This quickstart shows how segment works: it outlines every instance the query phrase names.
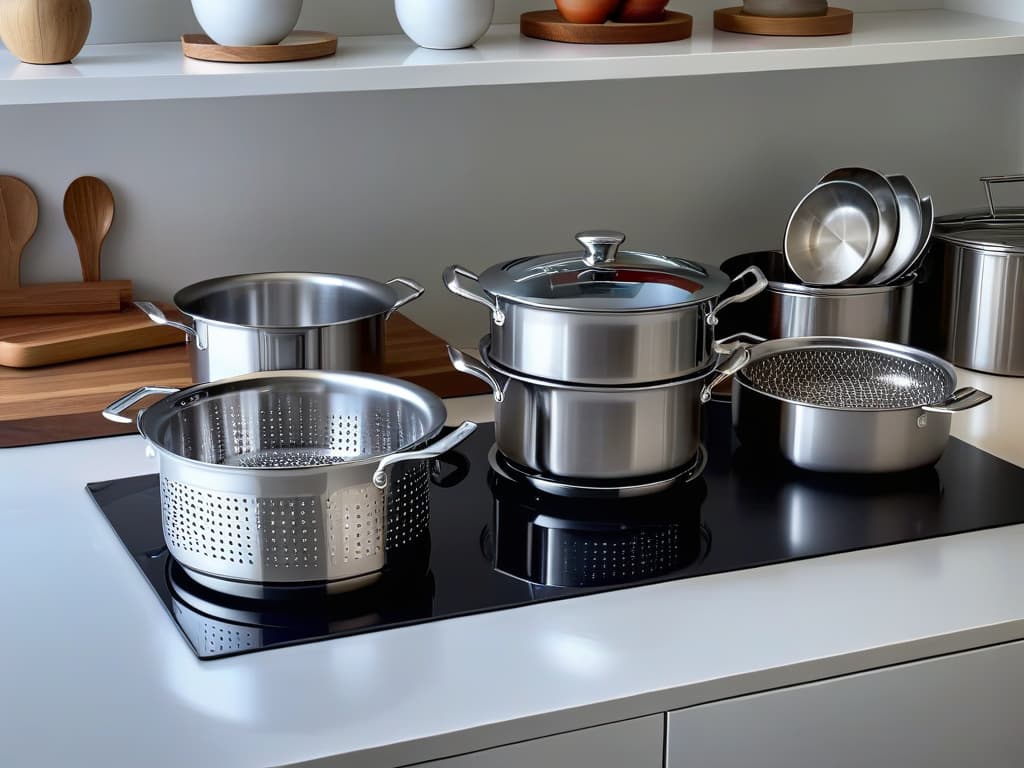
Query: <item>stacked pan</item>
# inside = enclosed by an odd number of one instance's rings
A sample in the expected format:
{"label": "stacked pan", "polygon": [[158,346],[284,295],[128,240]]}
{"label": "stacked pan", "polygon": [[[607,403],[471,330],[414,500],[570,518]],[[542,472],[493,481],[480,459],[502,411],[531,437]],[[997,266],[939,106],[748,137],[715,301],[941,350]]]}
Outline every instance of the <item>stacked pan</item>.
{"label": "stacked pan", "polygon": [[[580,251],[533,256],[496,265],[478,275],[456,265],[445,270],[444,281],[451,292],[489,308],[491,333],[480,342],[479,359],[450,348],[453,366],[490,384],[496,403],[496,445],[508,468],[550,492],[555,487],[585,495],[646,493],[662,490],[675,479],[691,476],[700,459],[700,408],[709,395],[706,386],[718,360],[714,338],[719,312],[727,305],[752,298],[768,285],[758,268],[746,269],[732,282],[721,270],[683,259],[620,249],[626,237],[619,232],[589,231],[577,235]],[[732,283],[753,282],[727,298],[722,298]]]}
{"label": "stacked pan", "polygon": [[831,171],[803,198],[792,213],[785,235],[785,253],[788,264],[805,285],[825,287],[876,286],[895,285],[905,280],[915,271],[926,251],[933,225],[933,209],[930,197],[922,198],[909,178],[903,175],[886,176],[871,169],[852,167]]}

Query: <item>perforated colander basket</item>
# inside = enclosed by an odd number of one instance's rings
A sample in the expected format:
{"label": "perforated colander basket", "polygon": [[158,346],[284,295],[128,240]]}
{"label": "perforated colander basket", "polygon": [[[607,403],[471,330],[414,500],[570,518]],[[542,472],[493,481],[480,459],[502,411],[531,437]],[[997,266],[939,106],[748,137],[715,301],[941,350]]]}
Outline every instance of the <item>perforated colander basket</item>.
{"label": "perforated colander basket", "polygon": [[436,443],[446,415],[442,401],[431,393],[407,382],[369,374],[308,372],[250,374],[180,391],[148,387],[127,395],[105,411],[106,417],[124,420],[120,413],[149,394],[169,395],[138,415],[139,431],[159,453],[163,532],[170,554],[186,568],[223,579],[269,583],[336,581],[378,571],[385,565],[387,552],[425,535],[429,521],[429,460],[452,448],[476,428],[469,421]]}

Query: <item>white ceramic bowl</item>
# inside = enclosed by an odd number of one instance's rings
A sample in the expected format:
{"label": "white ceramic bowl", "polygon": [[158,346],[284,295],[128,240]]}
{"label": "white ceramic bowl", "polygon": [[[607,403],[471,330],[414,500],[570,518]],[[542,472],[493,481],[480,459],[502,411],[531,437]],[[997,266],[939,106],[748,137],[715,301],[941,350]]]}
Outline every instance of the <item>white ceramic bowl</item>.
{"label": "white ceramic bowl", "polygon": [[303,0],[191,0],[193,10],[199,23],[207,35],[218,44],[230,46],[270,45],[280,43],[295,27],[302,7]]}
{"label": "white ceramic bowl", "polygon": [[494,0],[395,0],[395,7],[399,22],[405,34],[421,47],[436,49],[455,49],[471,46],[483,36],[491,24],[494,12]]}

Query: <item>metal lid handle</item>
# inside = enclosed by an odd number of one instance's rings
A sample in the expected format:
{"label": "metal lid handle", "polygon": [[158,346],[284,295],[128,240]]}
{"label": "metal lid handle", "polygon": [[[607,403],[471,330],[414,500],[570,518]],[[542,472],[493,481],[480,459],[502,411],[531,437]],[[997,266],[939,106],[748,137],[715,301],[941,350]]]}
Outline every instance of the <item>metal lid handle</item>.
{"label": "metal lid handle", "polygon": [[956,390],[950,397],[939,403],[922,406],[922,410],[928,412],[952,414],[978,406],[987,402],[992,399],[991,395],[971,387],[966,387]]}
{"label": "metal lid handle", "polygon": [[581,243],[587,252],[587,256],[584,259],[585,263],[590,266],[614,262],[619,248],[626,238],[623,233],[610,230],[589,230],[576,234],[576,240]]}
{"label": "metal lid handle", "polygon": [[382,459],[375,470],[372,481],[376,487],[383,490],[388,486],[388,474],[385,469],[395,463],[436,458],[455,447],[471,435],[477,429],[477,424],[470,421],[465,421],[452,432],[426,448],[418,451],[396,453],[387,456]]}
{"label": "metal lid handle", "polygon": [[206,349],[206,345],[199,337],[199,335],[193,327],[174,321],[168,319],[160,308],[151,302],[145,301],[134,301],[134,305],[144,313],[154,324],[171,327],[183,331],[188,336],[193,336],[196,340],[196,348],[202,351]]}
{"label": "metal lid handle", "polygon": [[496,299],[482,296],[469,290],[462,285],[459,278],[463,277],[479,284],[479,276],[461,266],[451,265],[444,270],[442,275],[443,281],[450,292],[485,306],[492,312],[492,318],[495,326],[502,326],[505,321],[505,314],[500,308]]}
{"label": "metal lid handle", "polygon": [[1002,175],[981,177],[980,181],[985,185],[985,190],[990,216],[996,218],[996,211],[993,199],[991,186],[994,184],[1011,183],[1024,181],[1024,174],[1012,174],[1008,175]]}

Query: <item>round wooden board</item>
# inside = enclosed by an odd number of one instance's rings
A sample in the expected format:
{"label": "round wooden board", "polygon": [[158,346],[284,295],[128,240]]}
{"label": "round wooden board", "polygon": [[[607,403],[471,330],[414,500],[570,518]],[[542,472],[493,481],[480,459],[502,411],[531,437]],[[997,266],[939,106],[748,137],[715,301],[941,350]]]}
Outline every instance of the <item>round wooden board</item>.
{"label": "round wooden board", "polygon": [[521,33],[525,36],[558,42],[581,44],[621,44],[666,42],[686,39],[692,35],[693,19],[689,14],[666,11],[664,20],[650,23],[624,23],[608,22],[604,24],[581,24],[566,22],[557,10],[527,12],[521,15],[520,24]]}
{"label": "round wooden board", "polygon": [[295,30],[280,43],[275,45],[241,46],[225,46],[214,43],[208,36],[200,34],[184,34],[181,39],[183,53],[186,57],[208,61],[242,63],[261,63],[297,61],[332,56],[337,52],[337,35],[323,32]]}
{"label": "round wooden board", "polygon": [[730,7],[714,11],[714,25],[717,29],[735,33],[780,36],[821,36],[847,34],[852,33],[854,15],[852,11],[842,8],[830,7],[826,15],[811,17],[771,17],[757,16],[744,13],[741,7]]}

